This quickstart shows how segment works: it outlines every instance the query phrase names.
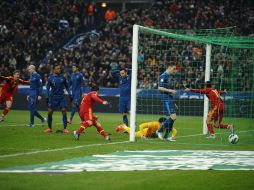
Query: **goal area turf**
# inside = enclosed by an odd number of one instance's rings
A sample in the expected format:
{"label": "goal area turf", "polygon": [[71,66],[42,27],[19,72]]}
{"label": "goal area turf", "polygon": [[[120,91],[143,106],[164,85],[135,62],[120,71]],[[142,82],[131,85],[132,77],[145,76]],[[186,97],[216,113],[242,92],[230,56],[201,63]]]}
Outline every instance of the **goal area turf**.
{"label": "goal area turf", "polygon": [[[62,119],[60,111],[53,114],[53,133],[47,135],[43,131],[47,126],[42,127],[39,120],[35,120],[35,128],[24,127],[29,120],[29,111],[12,110],[4,122],[0,122],[0,136],[1,140],[0,157],[0,189],[7,189],[79,189],[83,188],[90,189],[164,189],[168,188],[181,189],[254,189],[253,179],[254,175],[253,171],[254,163],[253,159],[254,143],[253,118],[233,118],[239,140],[237,144],[228,143],[229,130],[216,129],[216,139],[206,139],[202,132],[202,117],[179,116],[174,126],[178,130],[177,137],[175,142],[162,141],[156,138],[146,139],[137,138],[135,142],[130,142],[127,134],[115,131],[116,126],[121,123],[121,114],[98,113],[99,119],[105,131],[111,134],[111,142],[106,141],[93,127],[87,128],[78,141],[74,140],[72,134],[54,133],[58,129],[62,129]],[[51,163],[56,163],[61,166],[67,163],[77,169],[67,173],[64,167],[55,172],[39,170]],[[89,164],[95,168],[102,163],[113,163],[111,169],[107,169],[101,170],[86,169],[89,159],[93,162]],[[223,157],[224,169],[220,169],[219,165],[212,165],[208,164],[207,168],[197,168],[207,163]],[[138,122],[143,122],[157,120],[158,115],[152,115],[148,116],[139,114]],[[72,125],[67,126],[71,132],[81,126],[76,115]],[[81,171],[75,165],[75,160],[81,160]],[[172,164],[162,168],[161,164],[168,163],[174,159]],[[21,168],[27,172],[11,172]],[[232,121],[232,118],[225,118],[225,122]],[[32,171],[33,166],[39,166],[36,170]],[[132,166],[132,169],[128,170],[128,166]],[[41,113],[46,116],[46,111]],[[243,167],[244,160],[247,164]]]}

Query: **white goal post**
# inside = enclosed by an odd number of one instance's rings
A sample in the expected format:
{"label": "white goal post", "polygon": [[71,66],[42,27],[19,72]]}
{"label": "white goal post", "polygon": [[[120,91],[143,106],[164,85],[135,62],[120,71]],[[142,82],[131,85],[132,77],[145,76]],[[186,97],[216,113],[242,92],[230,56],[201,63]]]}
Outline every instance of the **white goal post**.
{"label": "white goal post", "polygon": [[137,84],[137,71],[138,61],[137,63],[138,55],[138,39],[139,27],[138,25],[134,25],[133,28],[133,35],[132,54],[132,69],[131,94],[131,101],[130,120],[130,136],[129,140],[133,142],[134,140],[135,142],[135,137],[136,119],[136,102]]}
{"label": "white goal post", "polygon": [[[137,83],[138,67],[138,63],[139,43],[139,33],[140,28],[145,28],[149,30],[151,29],[142,26],[137,25],[133,25],[133,31],[132,52],[132,72],[131,93],[131,100],[130,121],[130,135],[129,140],[134,143],[135,139],[136,119],[136,114],[137,108],[136,110],[137,98],[137,89],[138,85]],[[207,44],[206,47],[206,60],[205,75],[205,79],[206,81],[210,79],[210,75],[211,55],[211,44]],[[208,100],[205,96],[204,101],[203,124],[203,134],[207,134],[206,117],[207,117],[208,109]],[[162,32],[158,30],[159,32],[156,32],[155,35],[160,35],[157,33]],[[156,29],[152,29],[152,30],[156,31]]]}

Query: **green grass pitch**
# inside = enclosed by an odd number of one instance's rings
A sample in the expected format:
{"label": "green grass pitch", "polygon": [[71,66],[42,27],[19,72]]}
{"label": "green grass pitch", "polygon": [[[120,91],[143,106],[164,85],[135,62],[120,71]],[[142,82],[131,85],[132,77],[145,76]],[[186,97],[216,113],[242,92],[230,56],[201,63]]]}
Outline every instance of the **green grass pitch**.
{"label": "green grass pitch", "polygon": [[[20,166],[53,162],[74,158],[94,155],[95,154],[104,154],[127,150],[236,150],[240,151],[243,150],[254,151],[254,119],[238,118],[225,118],[224,123],[234,123],[241,141],[235,145],[230,144],[227,139],[229,134],[227,130],[216,129],[217,136],[215,140],[207,139],[202,134],[202,117],[189,117],[179,116],[174,125],[178,131],[177,137],[177,141],[172,143],[155,139],[150,140],[142,139],[138,139],[134,143],[128,142],[129,138],[126,134],[115,132],[115,128],[121,123],[121,114],[98,114],[99,120],[106,132],[111,134],[112,143],[105,141],[97,132],[95,128],[88,128],[81,136],[79,141],[74,141],[72,134],[62,134],[56,133],[48,134],[44,134],[43,131],[46,127],[42,127],[39,120],[35,120],[37,125],[33,128],[26,127],[23,125],[29,122],[29,112],[12,110],[4,122],[0,123],[0,169],[16,166]],[[0,174],[0,189],[60,189],[64,190],[77,189],[122,189],[194,189],[254,189],[254,184],[253,180],[254,176],[254,171],[227,171],[207,170],[203,171],[193,170],[154,170],[150,171],[107,172],[84,172],[68,174],[9,174],[11,173]],[[53,130],[62,129],[61,113],[55,112],[53,116]],[[137,120],[138,124],[142,122],[157,120],[158,116],[152,116],[138,115]],[[76,114],[73,124],[68,127],[72,131],[77,129],[80,125]],[[39,151],[35,154],[24,154],[37,151]],[[11,157],[4,157],[4,155],[14,155]],[[124,142],[117,144],[113,144],[115,142]],[[41,113],[46,116],[46,111]],[[57,149],[59,151],[47,151]]]}

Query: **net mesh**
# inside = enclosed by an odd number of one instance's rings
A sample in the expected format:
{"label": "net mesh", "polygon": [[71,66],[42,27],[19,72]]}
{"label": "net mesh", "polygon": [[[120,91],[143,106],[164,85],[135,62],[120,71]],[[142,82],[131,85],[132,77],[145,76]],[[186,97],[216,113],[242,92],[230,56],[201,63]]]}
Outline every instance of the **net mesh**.
{"label": "net mesh", "polygon": [[[158,78],[166,69],[168,65],[175,65],[177,72],[174,77],[173,87],[178,91],[174,98],[178,107],[177,116],[182,116],[203,117],[203,95],[192,93],[186,93],[182,90],[187,86],[198,89],[202,89],[205,81],[206,44],[212,44],[210,77],[212,86],[222,91],[226,89],[227,93],[222,97],[226,106],[225,116],[229,122],[235,123],[237,118],[254,118],[254,74],[253,70],[254,64],[254,37],[241,37],[234,34],[234,27],[210,30],[161,30],[144,27],[140,27],[139,31],[138,64],[138,74],[137,111],[138,114],[149,114],[153,119],[155,115],[164,115],[165,111],[160,99],[160,93],[158,90]],[[246,124],[251,128],[251,122]],[[137,123],[140,119],[137,115]],[[185,122],[183,118],[181,122]],[[201,121],[200,126],[203,126]]]}

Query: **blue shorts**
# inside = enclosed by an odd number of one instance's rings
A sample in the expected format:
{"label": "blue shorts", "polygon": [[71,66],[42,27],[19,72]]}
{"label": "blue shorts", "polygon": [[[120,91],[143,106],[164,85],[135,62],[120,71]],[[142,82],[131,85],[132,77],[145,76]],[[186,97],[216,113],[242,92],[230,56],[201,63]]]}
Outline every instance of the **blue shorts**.
{"label": "blue shorts", "polygon": [[29,110],[35,109],[38,102],[38,96],[34,95],[36,96],[32,96],[30,95],[28,99],[28,106]]}
{"label": "blue shorts", "polygon": [[81,93],[77,93],[72,95],[73,100],[72,103],[78,105],[80,105],[82,97],[82,94]]}
{"label": "blue shorts", "polygon": [[176,109],[175,104],[173,100],[164,100],[162,101],[164,105],[165,111],[166,116],[170,116],[172,114],[176,113]]}
{"label": "blue shorts", "polygon": [[120,97],[119,102],[119,111],[121,114],[126,113],[128,113],[130,110],[130,98],[128,97]]}
{"label": "blue shorts", "polygon": [[58,108],[65,108],[67,105],[66,99],[63,97],[61,98],[50,98],[49,100],[48,107],[52,109],[52,110],[56,110]]}

